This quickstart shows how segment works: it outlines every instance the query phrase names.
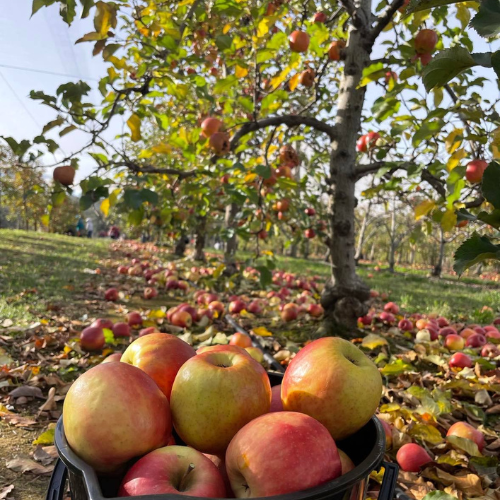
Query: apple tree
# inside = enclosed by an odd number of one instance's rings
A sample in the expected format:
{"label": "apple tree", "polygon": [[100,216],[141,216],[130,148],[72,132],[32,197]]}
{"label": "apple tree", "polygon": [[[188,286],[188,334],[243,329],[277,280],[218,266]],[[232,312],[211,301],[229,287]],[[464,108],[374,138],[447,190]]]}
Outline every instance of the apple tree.
{"label": "apple tree", "polygon": [[[89,102],[90,87],[85,82],[71,82],[59,87],[53,96],[34,90],[30,97],[54,109],[54,118],[32,142],[7,139],[16,154],[37,156],[47,146],[54,149],[55,138],[79,129],[89,136],[84,147],[58,162],[76,168],[82,155],[90,154],[96,162],[96,173],[81,183],[83,205],[101,200],[107,207],[122,199],[138,220],[144,216],[144,207],[161,205],[164,189],[181,186],[184,192],[203,193],[194,211],[199,223],[213,208],[214,193],[222,187],[227,239],[257,237],[279,231],[282,221],[271,214],[273,204],[285,198],[292,202],[303,194],[328,198],[328,221],[320,233],[330,247],[332,278],[322,294],[329,329],[332,323],[352,326],[365,311],[370,289],[356,276],[354,212],[357,204],[356,184],[375,172],[380,182],[374,189],[410,191],[419,187],[428,199],[420,210],[453,227],[458,203],[476,205],[475,188],[464,178],[466,161],[487,161],[495,145],[490,133],[497,125],[496,104],[485,91],[492,82],[470,69],[475,65],[495,67],[496,55],[474,54],[470,18],[475,29],[488,23],[489,0],[477,8],[477,4],[427,0],[406,5],[404,0],[339,0],[190,0],[155,2],[136,1],[53,0],[34,0],[33,11],[58,3],[62,18],[71,25],[79,9],[83,17],[94,15],[94,30],[76,42],[93,43],[93,54],[107,62],[107,73],[100,81],[101,103]],[[109,133],[114,124],[126,123],[125,131],[110,140]],[[123,176],[119,194],[111,190],[113,173]],[[179,209],[174,197],[164,211]],[[148,188],[143,184],[154,175],[158,178]],[[319,189],[310,191],[311,179]]]}

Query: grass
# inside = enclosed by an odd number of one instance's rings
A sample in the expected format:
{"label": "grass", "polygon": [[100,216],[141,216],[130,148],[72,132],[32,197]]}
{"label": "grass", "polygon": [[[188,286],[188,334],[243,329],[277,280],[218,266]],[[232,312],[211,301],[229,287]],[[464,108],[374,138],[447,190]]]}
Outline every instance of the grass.
{"label": "grass", "polygon": [[89,280],[90,275],[84,272],[86,268],[94,270],[99,259],[107,256],[107,241],[103,240],[78,238],[68,236],[1,229],[0,234],[0,325],[7,319],[13,320],[15,325],[35,321],[46,311],[49,304],[56,304],[74,300],[74,295],[80,284]]}
{"label": "grass", "polygon": [[[429,271],[398,267],[394,274],[384,270],[375,272],[372,265],[359,265],[358,273],[372,289],[389,294],[389,299],[396,302],[407,312],[429,313],[434,312],[447,317],[455,319],[469,318],[476,322],[485,323],[489,321],[500,312],[500,285],[496,282],[470,277],[459,278],[455,276],[445,275],[440,279],[429,277]],[[330,267],[327,263],[316,260],[276,256],[277,268],[306,276],[318,275],[326,280],[330,275]],[[236,256],[241,259],[248,259],[252,257],[251,252],[241,252]],[[483,311],[484,306],[490,307],[493,311]]]}

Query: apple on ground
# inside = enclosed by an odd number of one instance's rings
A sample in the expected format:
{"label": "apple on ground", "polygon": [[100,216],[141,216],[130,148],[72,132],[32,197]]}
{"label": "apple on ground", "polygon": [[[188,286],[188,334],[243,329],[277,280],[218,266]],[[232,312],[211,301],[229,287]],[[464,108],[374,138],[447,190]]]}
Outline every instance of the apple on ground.
{"label": "apple on ground", "polygon": [[413,330],[413,323],[408,319],[403,319],[399,321],[398,326],[399,329],[404,332],[408,332]]}
{"label": "apple on ground", "polygon": [[281,384],[279,385],[273,386],[271,389],[271,406],[269,412],[276,412],[283,411],[283,404],[281,398]]}
{"label": "apple on ground", "polygon": [[384,305],[384,311],[394,314],[394,315],[399,313],[399,306],[393,302],[389,302]]}
{"label": "apple on ground", "polygon": [[485,443],[485,439],[483,433],[475,428],[467,422],[457,422],[450,427],[447,433],[447,436],[458,436],[463,438],[468,439],[476,443],[480,452],[483,450]]}
{"label": "apple on ground", "polygon": [[102,362],[103,363],[118,362],[122,361],[121,360],[122,353],[113,353],[106,357]]}
{"label": "apple on ground", "polygon": [[311,303],[313,304],[309,304],[307,308],[307,312],[313,317],[319,317],[323,316],[324,312],[324,311],[323,307],[319,304]]}
{"label": "apple on ground", "polygon": [[439,317],[437,320],[437,321],[439,328],[449,327],[449,322],[443,317]]}
{"label": "apple on ground", "polygon": [[119,497],[130,497],[146,495],[162,495],[175,494],[208,498],[222,498],[226,496],[226,487],[218,469],[211,460],[198,451],[188,447],[174,445],[176,446],[167,446],[148,453],[132,466],[123,479],[118,493]]}
{"label": "apple on ground", "polygon": [[105,300],[108,301],[114,302],[118,300],[119,296],[118,290],[115,288],[110,288],[106,290],[105,295]]}
{"label": "apple on ground", "polygon": [[288,322],[296,320],[299,314],[299,306],[296,305],[298,304],[293,303],[289,303],[284,306],[282,311],[281,312],[281,317],[283,321]]}
{"label": "apple on ground", "polygon": [[456,330],[452,327],[448,327],[450,326],[442,328],[439,331],[439,336],[443,337],[447,337],[449,335],[454,334],[452,335],[457,335],[457,334]]}
{"label": "apple on ground", "polygon": [[128,363],[142,370],[153,379],[169,400],[173,383],[179,369],[187,360],[196,355],[196,351],[188,344],[174,335],[161,333],[153,333],[146,336],[142,336],[130,344],[123,354],[121,360],[123,362]]}
{"label": "apple on ground", "polygon": [[153,380],[140,369],[121,362],[111,362],[97,365],[80,376],[69,389],[64,402],[63,417],[65,436],[72,450],[99,473],[115,472],[131,459],[163,446],[167,443],[171,433],[171,419],[168,400]]}
{"label": "apple on ground", "polygon": [[487,339],[500,339],[500,332],[496,331],[489,330],[491,331],[487,331],[485,336],[486,336]]}
{"label": "apple on ground", "polygon": [[379,314],[379,318],[383,323],[392,324],[396,321],[396,320],[395,316],[391,313],[384,311],[383,311]]}
{"label": "apple on ground", "polygon": [[220,313],[218,314],[224,313],[225,309],[225,307],[223,303],[219,301],[213,301],[208,304],[208,309],[214,312]]}
{"label": "apple on ground", "polygon": [[132,327],[137,326],[141,326],[143,322],[142,316],[139,312],[135,311],[134,311],[127,314],[127,320],[128,324]]}
{"label": "apple on ground", "polygon": [[428,463],[432,462],[432,459],[424,448],[414,443],[409,443],[402,446],[398,451],[396,457],[398,463],[402,470],[406,472],[419,472],[422,466],[426,465]]}
{"label": "apple on ground", "polygon": [[250,346],[251,347],[246,347],[245,349],[250,355],[253,359],[259,363],[262,363],[264,359],[264,355],[262,350],[258,347]]}
{"label": "apple on ground", "polygon": [[466,340],[466,346],[469,347],[476,348],[484,346],[487,342],[486,337],[480,333],[476,333],[476,334],[469,336]]}
{"label": "apple on ground", "polygon": [[112,330],[113,326],[113,324],[112,320],[100,318],[96,320],[89,326],[99,328]]}
{"label": "apple on ground", "polygon": [[84,350],[89,351],[96,351],[100,350],[104,347],[105,341],[103,329],[99,327],[91,327],[84,328],[80,336],[80,345]]}
{"label": "apple on ground", "polygon": [[120,322],[121,323],[117,323],[113,326],[112,330],[114,337],[130,337],[131,333],[129,324],[128,323]]}
{"label": "apple on ground", "polygon": [[261,301],[259,300],[253,300],[253,301],[249,303],[247,310],[249,312],[258,315],[263,313],[264,307]]}
{"label": "apple on ground", "polygon": [[171,318],[171,324],[175,326],[178,326],[184,328],[190,328],[192,325],[192,316],[186,311],[175,311]]}
{"label": "apple on ground", "polygon": [[170,401],[174,426],[181,439],[188,445],[204,453],[217,454],[224,452],[234,435],[251,420],[269,411],[271,399],[271,390],[269,378],[264,368],[247,354],[242,354],[226,351],[208,351],[197,355],[185,362],[178,372],[173,385]]}
{"label": "apple on ground", "polygon": [[334,441],[325,427],[313,418],[301,413],[293,412],[274,412],[258,417],[243,427],[233,438],[226,452],[226,466],[232,489],[236,497],[261,497],[286,494],[314,487],[339,477],[342,472],[341,460]]}
{"label": "apple on ground", "polygon": [[382,392],[382,379],[377,367],[363,352],[351,343],[343,339],[334,337],[327,337],[314,341],[299,351],[291,361],[284,375],[282,386],[282,401],[285,410],[302,412],[315,418],[327,428],[334,439],[342,439],[356,432],[369,421],[379,404]]}
{"label": "apple on ground", "polygon": [[153,333],[159,333],[157,327],[151,326],[153,327],[148,327],[140,330],[139,335],[139,337],[141,337],[152,334]]}
{"label": "apple on ground", "polygon": [[239,299],[237,299],[230,302],[228,307],[229,313],[233,314],[237,314],[244,310],[247,306],[245,302]]}
{"label": "apple on ground", "polygon": [[231,337],[229,344],[243,348],[251,347],[252,346],[252,342],[250,337],[244,333],[236,332]]}
{"label": "apple on ground", "polygon": [[468,368],[472,367],[472,362],[471,358],[467,355],[463,353],[459,352],[453,354],[449,360],[449,366],[452,368]]}
{"label": "apple on ground", "polygon": [[355,465],[351,459],[346,453],[339,449],[337,449],[340,458],[341,464],[341,470],[342,470],[341,474],[343,475],[349,472],[355,468]]}
{"label": "apple on ground", "polygon": [[445,347],[449,349],[450,350],[457,351],[462,350],[465,346],[465,340],[462,336],[454,334],[450,334],[445,337]]}
{"label": "apple on ground", "polygon": [[143,295],[146,300],[150,300],[156,298],[158,294],[158,291],[153,287],[148,287],[144,289],[144,291]]}
{"label": "apple on ground", "polygon": [[500,350],[495,344],[487,343],[482,347],[481,352],[481,356],[484,357],[492,358],[496,357],[500,355]]}

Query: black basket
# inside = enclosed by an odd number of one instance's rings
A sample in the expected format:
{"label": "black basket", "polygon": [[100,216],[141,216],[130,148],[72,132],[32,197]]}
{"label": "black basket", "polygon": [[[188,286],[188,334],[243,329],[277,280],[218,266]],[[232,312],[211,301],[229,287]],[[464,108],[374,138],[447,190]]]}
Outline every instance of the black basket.
{"label": "black basket", "polygon": [[[392,500],[398,474],[398,465],[383,461],[385,446],[385,433],[378,419],[373,418],[355,434],[337,444],[340,449],[345,450],[356,465],[355,469],[340,477],[316,487],[288,494],[273,496],[272,500],[360,500],[365,498],[369,475],[374,470],[379,470],[382,465],[386,469],[378,500]],[[66,483],[68,479],[72,500],[104,500],[110,498],[126,500],[115,496],[122,478],[98,477],[94,470],[71,450],[65,438],[62,418],[56,426],[55,442],[60,458],[57,463],[50,482],[47,500],[63,500],[66,489]],[[166,494],[161,495],[151,495],[132,497],[138,500],[186,500],[186,495]],[[278,385],[281,381],[283,374],[269,371],[271,385]],[[199,497],[190,497],[201,500]]]}

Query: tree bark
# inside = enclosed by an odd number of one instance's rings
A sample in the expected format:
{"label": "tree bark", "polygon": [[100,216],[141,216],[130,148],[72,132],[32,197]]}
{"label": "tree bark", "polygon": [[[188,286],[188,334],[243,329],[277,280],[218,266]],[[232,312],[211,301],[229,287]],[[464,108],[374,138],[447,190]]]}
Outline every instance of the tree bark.
{"label": "tree bark", "polygon": [[362,253],[364,241],[368,224],[368,221],[372,204],[372,200],[370,199],[363,219],[359,233],[355,256],[356,264],[362,256]]}
{"label": "tree bark", "polygon": [[226,266],[234,264],[235,257],[238,245],[237,236],[235,230],[235,218],[238,213],[240,209],[236,203],[232,203],[226,207],[225,222],[226,229],[233,231],[233,233],[229,238],[226,243],[224,257],[224,262]]}
{"label": "tree bark", "polygon": [[195,249],[194,258],[195,260],[205,262],[206,261],[204,250],[206,238],[207,222],[207,216],[197,216],[197,224],[195,232]]}
{"label": "tree bark", "polygon": [[432,272],[432,276],[437,277],[441,277],[443,266],[443,262],[444,258],[446,241],[444,236],[444,232],[441,226],[440,229],[440,244],[439,249],[438,260],[434,267]]}
{"label": "tree bark", "polygon": [[370,64],[369,52],[364,41],[371,17],[370,0],[355,1],[356,17],[349,29],[348,45],[345,51],[345,64],[339,87],[339,96],[337,104],[336,135],[331,144],[330,163],[330,174],[332,183],[329,202],[330,210],[331,239],[330,243],[332,263],[332,279],[325,287],[322,297],[322,304],[325,310],[324,333],[331,334],[336,325],[349,328],[356,328],[357,317],[365,315],[368,309],[365,303],[370,297],[369,288],[356,274],[354,222],[356,169],[356,141],[360,130],[365,91],[365,87],[359,87],[363,69]]}
{"label": "tree bark", "polygon": [[393,206],[391,214],[390,238],[389,259],[389,271],[394,274],[395,258],[395,254],[397,245],[396,242],[396,212],[394,200],[393,201]]}
{"label": "tree bark", "polygon": [[185,253],[187,245],[187,238],[185,233],[181,231],[181,234],[175,246],[174,254],[178,257],[183,257]]}

